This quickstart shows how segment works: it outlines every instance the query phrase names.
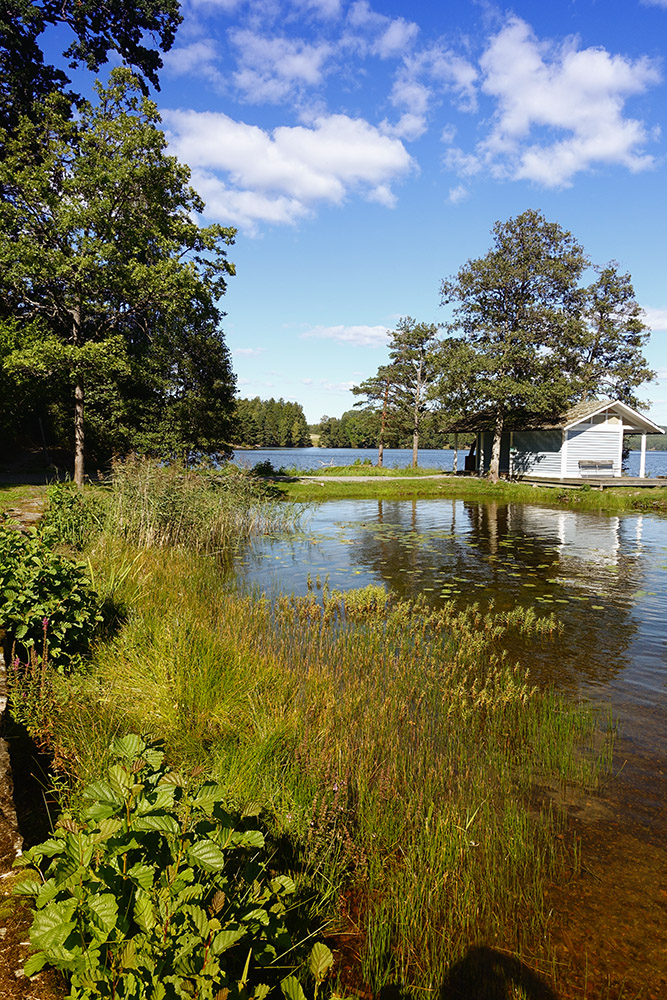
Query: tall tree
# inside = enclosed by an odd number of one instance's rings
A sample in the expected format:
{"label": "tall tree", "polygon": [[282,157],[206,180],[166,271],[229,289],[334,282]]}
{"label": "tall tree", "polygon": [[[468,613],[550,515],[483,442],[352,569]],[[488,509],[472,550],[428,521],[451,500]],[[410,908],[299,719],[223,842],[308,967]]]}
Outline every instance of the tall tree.
{"label": "tall tree", "polygon": [[[224,249],[233,242],[234,231],[217,225],[201,228],[194,218],[204,205],[189,184],[189,169],[168,156],[155,105],[142,95],[139,81],[126,69],[116,69],[107,88],[98,86],[99,104],[83,103],[76,121],[69,119],[67,102],[58,95],[49,95],[32,118],[22,116],[13,135],[4,134],[5,154],[0,163],[0,185],[6,194],[0,205],[0,291],[2,316],[18,318],[25,332],[23,346],[4,361],[12,371],[20,368],[43,376],[67,373],[74,394],[75,480],[82,485],[84,464],[84,404],[86,392],[97,384],[132,379],[136,358],[153,359],[142,368],[156,390],[159,385],[156,368],[161,350],[163,376],[170,371],[176,380],[163,382],[162,401],[175,412],[175,403],[192,402],[192,365],[179,365],[164,347],[167,342],[192,359],[205,343],[221,342],[220,313],[216,303],[234,269]],[[224,383],[217,398],[228,397],[233,380],[224,347],[219,348],[215,378]]]}
{"label": "tall tree", "polygon": [[171,48],[181,18],[178,0],[112,0],[103,4],[96,0],[0,0],[0,126],[12,131],[21,115],[30,115],[35,101],[56,90],[63,91],[70,81],[62,68],[45,63],[39,39],[42,34],[52,28],[66,29],[70,40],[62,55],[70,69],[83,65],[96,73],[113,52],[126,65],[133,68],[146,92],[146,81],[158,88],[158,71],[162,65],[159,49],[164,52]]}
{"label": "tall tree", "polygon": [[563,345],[563,363],[572,378],[573,392],[577,400],[588,400],[602,393],[635,406],[640,403],[634,392],[641,384],[651,381],[655,376],[643,356],[643,348],[649,339],[650,331],[644,321],[644,313],[636,300],[631,278],[628,273],[620,273],[618,263],[612,261],[604,267],[596,268],[597,278],[585,291],[585,304],[581,323],[571,326],[569,339]]}
{"label": "tall tree", "polygon": [[381,407],[382,416],[378,465],[382,465],[382,453],[387,416],[391,413],[409,421],[412,433],[412,466],[417,467],[420,425],[428,405],[428,389],[435,376],[433,357],[438,335],[439,325],[419,322],[408,316],[400,319],[396,329],[390,333],[389,350],[390,363],[380,367],[376,375],[352,389],[353,393],[363,395],[371,403]]}
{"label": "tall tree", "polygon": [[458,369],[454,383],[465,386],[467,405],[487,414],[493,428],[493,444],[489,475],[494,482],[498,478],[502,432],[509,414],[516,420],[523,415],[537,416],[560,411],[572,396],[572,387],[563,368],[563,345],[579,335],[585,298],[578,283],[588,262],[583,250],[572,234],[546,219],[539,211],[529,210],[493,228],[493,247],[485,256],[466,262],[455,276],[441,282],[441,304],[454,306],[448,332],[458,334],[459,346],[456,353]]}

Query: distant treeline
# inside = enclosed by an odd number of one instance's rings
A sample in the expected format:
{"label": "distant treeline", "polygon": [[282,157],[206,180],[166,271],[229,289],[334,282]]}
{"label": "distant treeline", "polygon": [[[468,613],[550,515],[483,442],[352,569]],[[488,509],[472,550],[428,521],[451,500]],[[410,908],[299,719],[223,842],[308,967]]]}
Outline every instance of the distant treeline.
{"label": "distant treeline", "polygon": [[[651,434],[647,434],[647,449],[659,451],[667,451],[667,432],[665,435]],[[628,435],[625,439],[625,446],[631,450],[639,450],[641,447],[641,435]],[[667,427],[662,426],[663,430],[667,431]]]}
{"label": "distant treeline", "polygon": [[301,404],[272,399],[264,400],[256,397],[252,399],[240,399],[236,400],[235,423],[235,445],[240,446],[273,447],[307,447],[312,444],[308,427]]}
{"label": "distant treeline", "polygon": [[[340,418],[323,416],[315,429],[319,436],[319,446],[327,448],[374,448],[378,446],[381,418],[380,412],[369,408],[347,410]],[[419,444],[421,448],[446,448],[454,446],[454,435],[442,432],[438,428],[438,417],[433,414],[424,414],[420,425]],[[385,429],[385,448],[412,448],[412,428],[409,420],[399,418],[393,413]],[[459,448],[468,446],[468,438],[462,433],[459,437]]]}

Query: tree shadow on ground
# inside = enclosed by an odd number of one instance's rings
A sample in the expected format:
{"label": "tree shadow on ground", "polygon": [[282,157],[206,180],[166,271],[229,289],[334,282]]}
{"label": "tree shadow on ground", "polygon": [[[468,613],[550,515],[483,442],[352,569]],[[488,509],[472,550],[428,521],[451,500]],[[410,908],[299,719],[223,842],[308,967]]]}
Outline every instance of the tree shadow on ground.
{"label": "tree shadow on ground", "polygon": [[[540,976],[518,959],[488,947],[477,946],[470,949],[462,959],[451,967],[439,991],[438,1000],[512,1000],[517,995],[514,988],[520,988],[526,1000],[558,1000],[557,994]],[[380,991],[379,1000],[406,1000],[406,994],[397,986],[388,986]]]}

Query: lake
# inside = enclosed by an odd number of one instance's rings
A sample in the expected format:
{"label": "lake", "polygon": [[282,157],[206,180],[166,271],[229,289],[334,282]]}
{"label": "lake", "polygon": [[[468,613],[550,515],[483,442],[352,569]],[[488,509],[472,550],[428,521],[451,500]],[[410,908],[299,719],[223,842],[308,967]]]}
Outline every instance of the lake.
{"label": "lake", "polygon": [[[305,470],[322,468],[330,465],[341,466],[369,460],[373,464],[377,464],[377,449],[290,448],[265,448],[252,450],[236,449],[233,461],[250,467],[259,462],[270,461],[276,470],[281,467]],[[449,449],[420,449],[419,454],[419,465],[424,468],[435,468],[445,471],[452,471],[454,452]],[[412,449],[385,449],[383,463],[386,468],[406,468],[412,464]],[[646,476],[651,477],[667,475],[667,451],[661,452],[646,452]],[[624,468],[624,473],[636,477],[639,472],[640,451],[631,451]],[[458,469],[462,471],[465,449],[458,452]]]}
{"label": "lake", "polygon": [[529,666],[535,682],[612,703],[625,735],[638,746],[667,759],[667,648],[664,640],[667,617],[667,520],[656,515],[588,513],[524,504],[479,503],[447,499],[407,501],[366,500],[326,501],[309,510],[300,531],[271,538],[257,538],[238,557],[237,574],[244,585],[272,593],[280,590],[300,594],[326,580],[333,590],[379,584],[401,599],[422,596],[433,605],[452,600],[462,605],[473,602],[502,609],[521,605],[555,615],[564,628],[560,638],[523,647],[519,640],[510,645],[509,654]]}

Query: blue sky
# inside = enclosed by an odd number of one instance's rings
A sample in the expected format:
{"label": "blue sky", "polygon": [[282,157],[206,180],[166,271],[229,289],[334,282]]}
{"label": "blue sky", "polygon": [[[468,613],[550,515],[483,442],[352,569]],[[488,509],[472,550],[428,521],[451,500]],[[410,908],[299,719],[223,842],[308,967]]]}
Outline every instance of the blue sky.
{"label": "blue sky", "polygon": [[500,6],[481,0],[412,0],[184,0],[184,21],[171,52],[166,53],[157,100],[173,153],[192,167],[193,183],[207,202],[206,219],[238,227],[237,243],[229,253],[238,268],[224,301],[226,334],[242,396],[281,397],[302,403],[308,420],[341,413],[356,401],[348,387],[372,374],[386,359],[386,332],[405,314],[430,323],[446,319],[439,302],[439,281],[490,248],[492,224],[534,207],[573,232],[596,264],[615,259],[630,275],[653,332],[646,356],[661,377],[643,391],[654,420],[667,425],[667,166],[665,155],[667,0],[556,0]]}

